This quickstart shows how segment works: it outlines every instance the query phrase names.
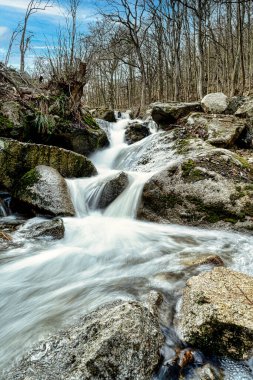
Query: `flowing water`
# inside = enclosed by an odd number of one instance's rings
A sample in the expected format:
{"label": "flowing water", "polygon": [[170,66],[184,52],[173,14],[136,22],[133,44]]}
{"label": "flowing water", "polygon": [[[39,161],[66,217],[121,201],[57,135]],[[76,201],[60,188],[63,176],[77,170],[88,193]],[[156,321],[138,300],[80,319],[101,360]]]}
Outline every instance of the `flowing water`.
{"label": "flowing water", "polygon": [[[253,237],[241,234],[193,228],[174,225],[162,225],[138,221],[134,219],[144,184],[156,170],[170,163],[160,159],[163,152],[158,152],[157,161],[153,160],[146,170],[144,164],[136,167],[136,161],[148,147],[155,143],[156,133],[129,147],[124,142],[124,131],[129,121],[123,118],[116,123],[103,125],[107,130],[110,140],[110,147],[93,155],[92,159],[100,173],[95,177],[68,180],[68,185],[76,212],[76,218],[64,218],[65,230],[65,237],[58,241],[43,240],[26,242],[22,247],[9,250],[0,254],[0,368],[4,369],[28,347],[42,337],[106,302],[117,299],[142,299],[153,289],[162,292],[165,300],[161,315],[161,324],[166,337],[166,344],[162,350],[166,361],[175,355],[175,347],[182,345],[172,327],[172,321],[180,294],[186,280],[191,276],[198,273],[198,269],[187,268],[185,261],[208,254],[218,254],[224,261],[230,267],[253,275]],[[104,185],[124,169],[129,178],[129,184],[125,191],[104,211],[98,210],[97,205]],[[253,379],[251,372],[252,363],[243,364],[222,358],[217,365],[225,368],[226,379]],[[155,378],[160,379],[177,379],[176,375],[169,375],[166,366],[162,366]]]}

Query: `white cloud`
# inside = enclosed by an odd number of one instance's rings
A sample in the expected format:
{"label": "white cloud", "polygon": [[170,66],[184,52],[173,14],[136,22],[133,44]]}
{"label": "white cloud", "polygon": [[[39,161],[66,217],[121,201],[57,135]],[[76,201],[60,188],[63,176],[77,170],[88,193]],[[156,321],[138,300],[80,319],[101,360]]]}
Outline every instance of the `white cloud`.
{"label": "white cloud", "polygon": [[[13,8],[21,10],[26,10],[29,2],[29,0],[0,0],[0,8],[1,6]],[[49,7],[44,10],[45,11],[40,11],[47,15],[54,16],[62,16],[64,13],[64,8],[61,7],[56,5],[51,6],[53,7]],[[45,1],[43,1],[41,6],[45,5]]]}
{"label": "white cloud", "polygon": [[2,37],[8,33],[9,31],[9,29],[8,28],[4,26],[0,26],[0,37]]}

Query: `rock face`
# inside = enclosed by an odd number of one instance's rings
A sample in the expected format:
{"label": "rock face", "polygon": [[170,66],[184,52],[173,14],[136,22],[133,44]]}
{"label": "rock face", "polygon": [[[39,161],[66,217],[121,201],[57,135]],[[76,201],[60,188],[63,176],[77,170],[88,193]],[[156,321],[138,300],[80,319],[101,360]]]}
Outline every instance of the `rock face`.
{"label": "rock face", "polygon": [[201,102],[202,107],[205,112],[210,113],[219,114],[223,113],[227,109],[229,102],[228,97],[222,93],[210,93],[203,98]]}
{"label": "rock face", "polygon": [[201,139],[189,137],[185,138],[179,137],[182,131],[176,130],[167,133],[167,140],[171,139],[170,149],[173,153],[173,160],[167,168],[154,175],[145,185],[143,191],[142,202],[138,211],[138,217],[145,220],[167,223],[173,223],[193,225],[212,225],[216,227],[223,227],[237,229],[246,229],[251,230],[253,226],[253,205],[252,196],[253,188],[251,184],[253,179],[253,166],[242,157],[226,149],[216,148]]}
{"label": "rock face", "polygon": [[1,103],[0,108],[0,136],[18,139],[23,139],[25,136],[25,130],[24,126],[25,122],[25,117],[24,115],[25,111],[17,101],[13,100],[6,100]]}
{"label": "rock face", "polygon": [[130,124],[126,129],[125,134],[125,139],[128,144],[129,145],[130,145],[141,140],[149,135],[150,135],[150,131],[147,125],[139,123],[132,123],[134,124]]}
{"label": "rock face", "polygon": [[194,113],[189,116],[187,123],[191,128],[195,128],[196,135],[201,134],[201,137],[204,137],[210,143],[215,146],[227,148],[233,146],[246,127],[246,121],[231,115],[217,115],[217,116],[198,113]]}
{"label": "rock face", "polygon": [[175,102],[167,103],[158,103],[160,102],[151,104],[152,110],[151,115],[153,119],[161,128],[166,129],[171,129],[173,124],[174,124],[181,118],[186,116],[192,112],[197,112],[201,110],[200,102],[184,103],[179,103]]}
{"label": "rock face", "polygon": [[205,350],[214,352],[220,355],[230,356],[236,359],[244,359],[252,355],[253,345],[253,322],[252,318],[253,312],[253,277],[221,267],[220,267],[191,278],[188,282],[183,294],[182,306],[180,311],[179,328],[183,339],[190,344],[201,348]]}
{"label": "rock face", "polygon": [[123,172],[122,172],[118,174],[118,175],[108,182],[107,182],[103,188],[99,202],[97,206],[97,207],[101,209],[105,209],[110,204],[125,190],[129,183],[127,174]]}
{"label": "rock face", "polygon": [[57,216],[61,215],[66,216],[74,216],[75,214],[74,208],[68,190],[67,185],[63,177],[54,169],[50,167],[39,165],[25,174],[18,183],[15,188],[14,195],[18,207],[22,209],[28,210],[33,213],[39,212],[45,214]]}
{"label": "rock face", "polygon": [[27,226],[23,226],[25,227],[18,232],[25,236],[26,238],[35,239],[39,238],[50,237],[55,240],[64,238],[64,232],[65,230],[63,220],[59,218],[55,218],[50,220],[32,224]]}
{"label": "rock face", "polygon": [[0,138],[0,185],[1,185],[8,189],[12,189],[18,179],[28,171],[34,168],[38,165],[43,165],[50,166],[58,171],[64,177],[76,177],[91,176],[97,173],[96,169],[89,159],[76,153],[56,147],[36,144],[23,143],[10,139]]}
{"label": "rock face", "polygon": [[159,361],[159,349],[163,343],[163,339],[156,316],[141,304],[137,302],[118,301],[103,307],[81,319],[76,326],[71,327],[43,341],[26,355],[22,359],[15,367],[5,374],[5,380],[28,380],[49,379],[80,380],[110,379],[149,380]]}

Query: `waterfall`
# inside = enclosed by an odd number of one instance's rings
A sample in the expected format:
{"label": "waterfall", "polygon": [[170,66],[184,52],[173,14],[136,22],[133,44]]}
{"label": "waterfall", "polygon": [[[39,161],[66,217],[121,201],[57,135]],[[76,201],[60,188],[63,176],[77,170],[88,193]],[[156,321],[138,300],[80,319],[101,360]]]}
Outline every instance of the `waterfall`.
{"label": "waterfall", "polygon": [[[90,156],[98,171],[98,175],[91,178],[68,179],[67,182],[77,216],[73,218],[64,218],[65,234],[64,238],[58,241],[40,240],[26,241],[18,248],[12,248],[0,254],[0,311],[0,371],[5,368],[40,338],[69,323],[73,320],[105,303],[120,299],[140,299],[145,296],[153,289],[163,293],[168,301],[162,315],[162,321],[172,330],[173,309],[188,278],[199,273],[195,266],[187,267],[184,262],[206,255],[219,255],[229,267],[248,273],[253,275],[253,236],[229,232],[183,226],[151,223],[134,220],[144,185],[154,173],[175,160],[175,156],[169,141],[163,150],[157,143],[157,136],[162,137],[162,133],[153,128],[153,134],[138,142],[129,146],[124,142],[124,133],[130,119],[125,118],[113,123],[102,123],[108,134],[111,146]],[[118,175],[119,171],[123,171],[128,175],[129,183],[125,190],[104,210],[98,210],[99,201],[105,185]],[[249,377],[237,363],[233,363],[233,369],[224,363],[224,379],[233,379],[242,380]],[[166,335],[168,344],[164,350],[167,359],[174,355],[178,341]],[[12,235],[18,238],[18,232]],[[158,379],[163,379],[162,374]]]}

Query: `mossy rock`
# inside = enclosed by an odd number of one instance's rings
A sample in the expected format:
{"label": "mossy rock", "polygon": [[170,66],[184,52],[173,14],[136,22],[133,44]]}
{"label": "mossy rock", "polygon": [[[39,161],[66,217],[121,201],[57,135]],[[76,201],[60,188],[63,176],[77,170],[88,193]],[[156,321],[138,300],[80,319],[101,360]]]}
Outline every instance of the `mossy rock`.
{"label": "mossy rock", "polygon": [[171,141],[170,149],[175,152],[172,165],[154,175],[144,186],[142,200],[138,212],[138,218],[146,220],[165,223],[174,223],[199,226],[211,226],[215,228],[221,228],[252,231],[253,227],[253,187],[249,185],[253,184],[253,166],[241,156],[226,149],[216,148],[200,139],[188,138],[179,138],[177,131],[170,131]]}
{"label": "mossy rock", "polygon": [[26,143],[22,143],[11,139],[0,138],[0,184],[11,191],[15,185],[17,180],[21,178],[24,174],[39,165],[44,165],[49,166],[55,169],[64,177],[70,178],[77,177],[84,177],[91,176],[97,173],[96,169],[89,159],[82,155],[60,148],[53,146]]}

